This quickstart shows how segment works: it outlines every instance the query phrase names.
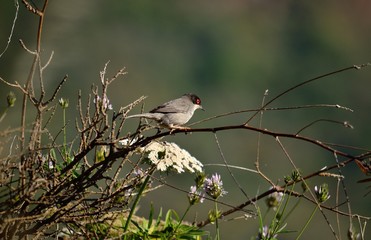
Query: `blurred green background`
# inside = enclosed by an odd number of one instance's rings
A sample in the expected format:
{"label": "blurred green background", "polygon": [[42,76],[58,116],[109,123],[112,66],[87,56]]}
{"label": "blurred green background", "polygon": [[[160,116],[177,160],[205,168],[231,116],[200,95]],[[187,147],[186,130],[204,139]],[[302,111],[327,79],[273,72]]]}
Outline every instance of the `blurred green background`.
{"label": "blurred green background", "polygon": [[[189,92],[199,94],[206,112],[195,112],[194,121],[230,111],[260,107],[265,89],[269,89],[269,99],[292,86],[310,78],[342,68],[370,61],[371,19],[371,1],[361,1],[200,1],[50,1],[43,33],[42,56],[45,62],[54,50],[54,58],[44,75],[47,88],[51,93],[66,73],[70,76],[60,95],[70,100],[69,117],[71,124],[69,136],[73,137],[77,90],[81,89],[86,97],[92,83],[99,84],[99,72],[109,59],[108,76],[113,76],[119,68],[125,67],[129,74],[123,79],[114,83],[108,93],[115,110],[146,94],[145,109],[149,110],[161,103]],[[335,109],[312,109],[264,113],[263,127],[271,130],[293,133],[314,120],[323,118],[349,121],[356,128],[352,130],[328,123],[320,123],[302,133],[322,141],[370,148],[370,91],[371,67],[360,71],[353,70],[326,78],[296,90],[274,102],[271,106],[280,107],[322,103],[343,105],[352,108],[354,112]],[[8,81],[25,83],[33,57],[19,47],[18,39],[22,39],[30,49],[35,49],[37,19],[21,5],[13,38],[8,50],[0,59],[0,76]],[[245,131],[229,131],[216,134],[229,164],[252,168],[257,155],[257,133]],[[306,174],[335,163],[332,155],[306,143],[284,139],[283,143],[299,168]],[[223,163],[212,134],[206,133],[171,136],[167,140],[176,142],[205,164]],[[292,167],[273,138],[263,136],[261,146],[261,168],[274,181],[282,180],[283,176],[290,174]],[[367,215],[371,214],[370,196],[364,197],[367,185],[355,183],[364,177],[354,164],[343,169],[353,212]],[[170,188],[164,187],[143,199],[139,213],[145,216],[152,200],[157,210],[162,207],[166,210],[173,207],[181,214],[187,205],[186,195]],[[221,226],[223,239],[247,239],[257,233],[258,221],[250,219],[224,222]],[[251,198],[264,191],[270,186],[257,175],[244,171],[234,170],[234,174]],[[15,12],[14,1],[2,1],[0,9],[0,51],[5,47]],[[221,200],[235,205],[247,200],[237,188],[224,168],[207,166],[205,170],[209,174],[221,172],[228,195]],[[303,239],[322,239],[331,238],[331,232],[321,214],[317,213]],[[303,200],[302,208],[291,217],[287,229],[299,231],[314,206]],[[202,123],[195,127],[207,127],[237,124],[241,123],[251,115],[246,113]],[[19,116],[21,95],[17,93],[18,103],[2,124],[3,128],[19,126]],[[190,174],[169,176],[168,182],[187,190],[194,183]],[[187,220],[192,221],[198,211],[197,220],[204,219],[211,203],[205,203],[194,209]],[[331,205],[335,202],[336,179],[316,178],[309,182],[313,185],[328,182],[332,190]],[[1,99],[0,108],[6,106],[6,95],[10,89],[2,84],[0,88]],[[345,239],[348,223],[347,217],[341,217],[342,235]],[[132,120],[123,131],[133,131],[137,122]],[[284,239],[292,239],[297,234],[288,234]],[[55,132],[63,126],[62,120],[56,127]],[[334,216],[331,212],[330,219],[335,227]],[[258,205],[265,208],[263,200]],[[139,107],[132,112],[140,112]],[[213,231],[213,226],[206,229]],[[39,1],[34,2],[41,7]]]}

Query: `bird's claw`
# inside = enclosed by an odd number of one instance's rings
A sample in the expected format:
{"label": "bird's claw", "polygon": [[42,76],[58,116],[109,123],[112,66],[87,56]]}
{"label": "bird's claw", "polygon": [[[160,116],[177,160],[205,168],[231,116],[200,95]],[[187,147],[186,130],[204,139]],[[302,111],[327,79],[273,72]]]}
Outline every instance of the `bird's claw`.
{"label": "bird's claw", "polygon": [[170,134],[171,134],[176,130],[186,130],[184,131],[189,130],[192,128],[181,126],[171,126],[170,129]]}

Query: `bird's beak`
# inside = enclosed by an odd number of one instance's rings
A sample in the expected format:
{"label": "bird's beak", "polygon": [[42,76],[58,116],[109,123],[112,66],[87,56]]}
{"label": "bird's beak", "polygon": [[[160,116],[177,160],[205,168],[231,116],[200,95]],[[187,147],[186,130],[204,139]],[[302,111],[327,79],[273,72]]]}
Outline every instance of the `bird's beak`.
{"label": "bird's beak", "polygon": [[200,104],[199,107],[202,111],[206,111],[205,110]]}

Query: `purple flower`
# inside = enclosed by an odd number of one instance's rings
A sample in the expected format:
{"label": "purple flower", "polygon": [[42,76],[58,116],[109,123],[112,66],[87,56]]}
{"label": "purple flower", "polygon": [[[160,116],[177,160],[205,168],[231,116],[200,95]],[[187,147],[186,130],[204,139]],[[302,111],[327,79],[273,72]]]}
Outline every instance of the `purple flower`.
{"label": "purple flower", "polygon": [[204,199],[204,194],[199,191],[198,190],[196,186],[191,186],[190,188],[190,192],[188,194],[188,198],[191,205],[193,205],[200,202],[201,203],[203,203]]}
{"label": "purple flower", "polygon": [[269,208],[273,208],[275,211],[278,205],[279,206],[281,203],[283,199],[283,193],[281,192],[274,192],[270,194],[269,194],[267,198],[266,199],[266,203]]}
{"label": "purple flower", "polygon": [[216,199],[226,194],[227,193],[224,189],[223,187],[223,183],[221,180],[221,176],[216,173],[214,174],[213,174],[211,178],[206,178],[204,184],[204,189],[206,193],[207,194],[214,199]]}

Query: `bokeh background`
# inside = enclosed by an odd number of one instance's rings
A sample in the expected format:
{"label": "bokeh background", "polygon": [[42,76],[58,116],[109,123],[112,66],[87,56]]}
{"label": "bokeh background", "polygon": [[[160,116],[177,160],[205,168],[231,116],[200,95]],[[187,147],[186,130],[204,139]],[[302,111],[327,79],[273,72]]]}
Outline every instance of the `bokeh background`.
{"label": "bokeh background", "polygon": [[[69,119],[74,122],[76,111],[77,90],[82,89],[84,97],[88,94],[92,83],[99,84],[99,73],[108,60],[108,76],[114,75],[119,68],[126,67],[128,73],[124,79],[115,82],[108,92],[115,111],[143,95],[147,96],[144,109],[149,110],[161,103],[189,92],[199,94],[206,112],[196,112],[193,121],[236,110],[256,108],[260,106],[265,90],[269,89],[268,100],[286,89],[307,79],[345,67],[370,61],[371,24],[371,1],[364,1],[231,1],[77,1],[50,1],[47,13],[42,42],[42,54],[44,62],[54,50],[53,60],[45,73],[46,88],[52,91],[67,73],[69,78],[60,95],[70,100]],[[296,90],[274,102],[271,106],[282,107],[326,103],[350,107],[354,112],[327,108],[268,112],[264,114],[263,127],[271,130],[292,133],[316,119],[323,118],[349,121],[356,128],[352,130],[328,123],[320,123],[302,133],[320,140],[370,149],[370,93],[371,67],[358,71],[354,70],[331,76]],[[0,76],[8,81],[25,83],[33,57],[21,49],[17,39],[22,39],[30,49],[35,49],[37,19],[21,5],[12,41],[8,49],[0,59]],[[216,134],[229,164],[252,168],[257,155],[257,133],[245,131],[230,131]],[[290,140],[282,140],[288,151],[304,175],[335,163],[332,155],[306,143]],[[167,141],[174,141],[205,164],[223,164],[213,135],[208,133],[170,136]],[[260,152],[262,170],[272,179],[277,182],[290,173],[292,168],[274,139],[270,137],[263,137]],[[164,187],[142,199],[139,215],[148,216],[148,208],[152,201],[157,212],[162,207],[164,211],[171,208],[181,214],[187,205],[186,195],[170,188]],[[370,196],[364,197],[367,185],[355,183],[365,177],[353,164],[343,169],[353,212],[367,215],[371,214]],[[224,239],[248,239],[257,233],[258,221],[253,219],[222,222],[221,233]],[[228,194],[221,200],[234,206],[246,200],[223,167],[207,166],[204,170],[210,174],[217,172],[221,174]],[[15,12],[14,1],[3,1],[0,5],[0,50],[5,49]],[[266,190],[270,186],[255,174],[235,169],[234,174],[249,195],[254,196]],[[303,239],[325,239],[331,237],[331,232],[321,214],[317,213]],[[313,204],[303,201],[300,208],[288,220],[287,230],[300,230],[313,208]],[[252,115],[245,113],[202,123],[195,127],[206,127],[237,124],[241,123]],[[193,183],[193,176],[189,174],[167,176],[167,182],[187,190]],[[10,128],[19,126],[20,96],[17,92],[18,105],[9,112],[2,125]],[[204,219],[212,204],[206,203],[195,208],[188,216],[188,221]],[[313,185],[328,182],[331,186],[333,204],[335,199],[336,179],[316,178],[309,182]],[[4,108],[9,88],[2,84],[0,88],[0,108]],[[345,238],[349,219],[342,217],[340,223],[342,227],[341,236]],[[134,131],[137,122],[132,120],[123,131]],[[286,234],[283,238],[292,240],[297,234]],[[68,133],[71,138],[75,132],[72,123]],[[62,120],[56,127],[55,132],[63,126]],[[239,217],[243,213],[238,213],[228,218]],[[259,205],[264,210],[266,205],[261,201]],[[335,227],[334,215],[329,215]],[[140,112],[139,107],[132,112]],[[35,5],[41,6],[38,0]],[[212,225],[208,230],[213,231]]]}

